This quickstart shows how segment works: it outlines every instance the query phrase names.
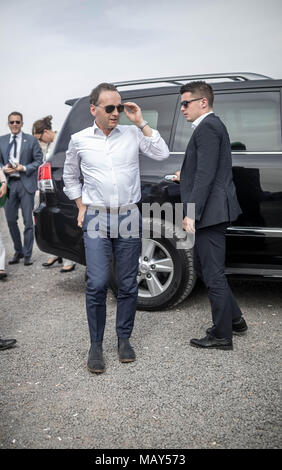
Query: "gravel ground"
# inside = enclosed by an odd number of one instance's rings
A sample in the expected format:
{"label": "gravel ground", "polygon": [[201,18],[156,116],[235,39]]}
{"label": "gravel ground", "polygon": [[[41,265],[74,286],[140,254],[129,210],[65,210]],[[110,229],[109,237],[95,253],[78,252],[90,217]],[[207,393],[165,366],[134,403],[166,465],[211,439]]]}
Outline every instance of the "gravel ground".
{"label": "gravel ground", "polygon": [[[34,265],[26,268],[22,263],[8,267],[8,279],[1,282],[0,332],[3,338],[13,337],[17,338],[17,347],[1,352],[0,407],[1,415],[0,448],[5,449],[237,449],[276,449],[281,447],[279,387],[280,333],[282,306],[281,283],[235,281],[230,283],[249,326],[247,336],[234,338],[234,351],[203,351],[189,346],[189,338],[203,336],[211,320],[206,292],[202,286],[197,287],[191,297],[174,310],[155,312],[137,312],[132,340],[137,356],[136,363],[122,364],[118,361],[115,328],[115,298],[110,291],[108,297],[108,312],[104,343],[106,372],[98,376],[89,372],[86,366],[89,344],[88,328],[85,311],[84,284],[85,267],[77,265],[73,273],[62,275],[57,266],[45,270],[41,265],[47,258],[35,245],[33,256]],[[6,263],[12,257],[13,251],[2,211],[0,215],[2,232],[7,252]]]}

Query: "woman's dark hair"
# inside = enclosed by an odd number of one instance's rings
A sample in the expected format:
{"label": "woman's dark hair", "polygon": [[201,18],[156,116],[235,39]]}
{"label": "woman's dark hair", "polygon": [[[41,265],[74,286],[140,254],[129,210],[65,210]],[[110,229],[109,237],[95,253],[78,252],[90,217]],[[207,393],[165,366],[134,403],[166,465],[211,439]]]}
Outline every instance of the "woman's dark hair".
{"label": "woman's dark hair", "polygon": [[118,92],[117,88],[112,84],[108,83],[100,83],[98,86],[93,89],[90,95],[90,103],[94,105],[97,105],[100,94],[103,91],[114,91]]}
{"label": "woman's dark hair", "polygon": [[43,130],[52,130],[52,125],[51,120],[52,122],[52,116],[50,115],[47,116],[34,122],[32,128],[32,134],[41,134],[45,131]]}

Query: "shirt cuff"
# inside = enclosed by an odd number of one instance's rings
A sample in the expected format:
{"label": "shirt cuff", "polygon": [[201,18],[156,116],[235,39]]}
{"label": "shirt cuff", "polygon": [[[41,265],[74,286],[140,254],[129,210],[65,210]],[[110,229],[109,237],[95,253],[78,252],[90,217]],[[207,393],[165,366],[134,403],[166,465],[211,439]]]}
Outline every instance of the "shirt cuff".
{"label": "shirt cuff", "polygon": [[68,189],[65,187],[64,186],[63,190],[66,195],[70,200],[74,200],[81,197],[82,195],[82,187],[80,184],[79,186],[74,186],[70,189]]}

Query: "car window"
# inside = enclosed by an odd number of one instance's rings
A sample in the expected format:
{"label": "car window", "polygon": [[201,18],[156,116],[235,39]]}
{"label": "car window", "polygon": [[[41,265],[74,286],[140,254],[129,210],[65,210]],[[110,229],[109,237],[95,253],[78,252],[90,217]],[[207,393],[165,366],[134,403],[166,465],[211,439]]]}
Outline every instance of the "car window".
{"label": "car window", "polygon": [[[143,117],[150,125],[153,129],[157,129],[164,140],[169,145],[178,94],[172,94],[168,95],[150,96],[144,97],[130,98],[130,101],[134,102],[141,107]],[[162,179],[166,174],[172,173],[181,167],[179,162],[169,158],[161,162],[140,154],[140,172],[142,176],[155,176]],[[123,113],[120,122],[122,124],[132,124]],[[126,98],[123,97],[123,102],[126,102]]]}
{"label": "car window", "polygon": [[[232,151],[281,151],[282,147],[281,142],[281,126],[280,103],[280,96],[279,92],[247,92],[245,93],[232,93],[216,94],[214,104],[214,113],[220,117],[227,127],[230,137]],[[173,149],[175,151],[185,151],[187,144],[192,133],[190,125],[180,112],[176,133],[175,142]]]}
{"label": "car window", "polygon": [[173,151],[176,152],[185,152],[189,141],[192,135],[193,130],[191,126],[191,123],[186,120],[182,112],[180,110],[179,113],[177,124],[175,137],[173,145]]}
{"label": "car window", "polygon": [[281,151],[281,127],[280,104],[280,96],[279,92],[249,92],[247,93],[219,94],[215,97],[214,109],[215,113],[220,116],[227,128],[230,136],[231,145],[233,150],[262,151]]}
{"label": "car window", "polygon": [[[154,129],[157,129],[168,145],[169,143],[170,137],[175,110],[178,94],[172,94],[170,95],[165,95],[131,98],[130,101],[134,102],[140,106],[144,120],[148,121],[149,125]],[[120,120],[120,124],[132,124],[123,112]],[[123,97],[122,102],[127,102],[126,98]]]}
{"label": "car window", "polygon": [[[150,125],[153,129],[157,129],[167,144],[169,144],[170,139],[178,94],[172,94],[170,95],[165,95],[130,98],[130,101],[133,101],[141,107],[143,117]],[[169,158],[161,162],[147,157],[147,156],[140,154],[140,172],[142,176],[155,176],[159,178],[163,178],[165,174],[172,173],[180,167],[179,163]],[[123,124],[132,124],[123,113],[120,123]],[[122,102],[126,102],[125,97]]]}
{"label": "car window", "polygon": [[54,151],[57,152],[65,152],[67,149],[70,141],[71,135],[83,129],[88,127],[93,126],[94,118],[90,112],[89,97],[80,100],[75,103],[72,108],[66,120],[58,137]]}
{"label": "car window", "polygon": [[[147,121],[151,128],[154,129],[158,129],[158,121],[159,113],[155,110],[142,110],[142,114],[145,121]],[[132,125],[132,123],[127,117],[125,113],[123,113],[120,118],[120,124],[123,125]]]}

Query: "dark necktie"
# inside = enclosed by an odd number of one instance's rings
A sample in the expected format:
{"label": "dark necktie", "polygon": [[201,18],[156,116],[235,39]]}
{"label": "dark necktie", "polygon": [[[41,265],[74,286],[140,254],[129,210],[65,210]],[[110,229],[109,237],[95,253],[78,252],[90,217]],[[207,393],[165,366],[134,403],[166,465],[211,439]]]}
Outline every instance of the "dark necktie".
{"label": "dark necktie", "polygon": [[10,155],[11,148],[14,146],[14,154],[13,158],[16,159],[17,155],[17,146],[16,137],[18,136],[14,135],[13,134],[13,139],[9,144],[7,150],[7,160],[9,159]]}
{"label": "dark necktie", "polygon": [[13,140],[12,145],[14,145],[14,158],[16,161],[17,153],[17,146],[16,137],[18,136],[14,135],[13,136]]}

